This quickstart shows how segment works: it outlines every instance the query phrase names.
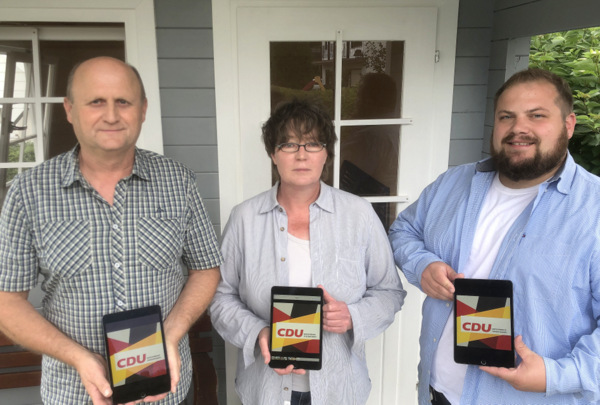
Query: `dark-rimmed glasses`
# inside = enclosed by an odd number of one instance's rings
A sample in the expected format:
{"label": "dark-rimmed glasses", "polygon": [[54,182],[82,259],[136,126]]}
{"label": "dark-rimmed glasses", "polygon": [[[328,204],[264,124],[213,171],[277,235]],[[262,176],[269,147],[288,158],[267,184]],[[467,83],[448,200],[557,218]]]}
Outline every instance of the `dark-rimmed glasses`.
{"label": "dark-rimmed glasses", "polygon": [[300,147],[304,147],[305,151],[308,152],[313,153],[322,151],[325,148],[326,144],[318,142],[310,142],[303,144],[289,142],[287,143],[283,143],[276,146],[276,148],[284,152],[289,153],[294,153],[299,151]]}

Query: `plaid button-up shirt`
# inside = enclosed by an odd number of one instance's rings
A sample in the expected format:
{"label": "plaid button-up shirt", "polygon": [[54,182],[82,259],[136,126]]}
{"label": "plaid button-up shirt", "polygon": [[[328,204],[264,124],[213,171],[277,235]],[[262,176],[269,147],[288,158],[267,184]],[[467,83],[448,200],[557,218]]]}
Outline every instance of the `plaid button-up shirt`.
{"label": "plaid button-up shirt", "polygon": [[[157,304],[161,306],[164,318],[169,314],[185,283],[182,264],[191,269],[207,269],[219,266],[222,260],[215,234],[196,187],[194,173],[164,156],[137,149],[132,174],[118,182],[115,191],[113,205],[109,204],[86,182],[79,169],[77,148],[50,160],[20,175],[10,188],[0,218],[0,291],[29,291],[36,285],[40,274],[43,278],[43,315],[67,335],[92,351],[105,355],[102,320],[104,314]],[[78,404],[91,403],[76,371],[70,366],[44,355],[41,395],[46,404]],[[176,394],[170,394],[160,404],[179,404],[185,398],[191,379],[191,361],[188,341],[186,336],[180,343],[181,377]]]}

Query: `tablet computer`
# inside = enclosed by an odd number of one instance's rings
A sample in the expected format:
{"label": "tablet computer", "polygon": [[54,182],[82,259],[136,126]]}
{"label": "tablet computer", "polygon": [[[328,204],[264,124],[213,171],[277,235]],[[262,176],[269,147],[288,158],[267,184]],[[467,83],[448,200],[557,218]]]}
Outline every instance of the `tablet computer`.
{"label": "tablet computer", "polygon": [[455,279],[454,311],[454,359],[456,363],[504,367],[515,367],[515,362],[513,320],[513,296],[512,282],[508,280],[466,279]]}
{"label": "tablet computer", "polygon": [[317,370],[321,369],[322,357],[322,319],[321,315],[323,303],[323,291],[319,288],[273,286],[271,292],[271,317],[270,350],[271,359],[269,366],[273,368],[286,368],[290,363],[297,369]]}
{"label": "tablet computer", "polygon": [[139,400],[152,395],[157,395],[171,390],[171,384],[165,345],[160,306],[151,306],[138,309],[109,314],[103,317],[103,323],[109,367],[109,379],[113,392],[113,403],[123,403]]}

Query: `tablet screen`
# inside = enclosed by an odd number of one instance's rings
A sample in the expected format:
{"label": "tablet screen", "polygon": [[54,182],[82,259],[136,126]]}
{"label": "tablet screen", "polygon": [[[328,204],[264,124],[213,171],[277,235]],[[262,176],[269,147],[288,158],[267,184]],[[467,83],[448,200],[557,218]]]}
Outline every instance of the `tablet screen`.
{"label": "tablet screen", "polygon": [[321,369],[321,347],[322,325],[321,313],[322,309],[322,290],[315,288],[285,287],[273,287],[272,294],[271,329],[271,359],[270,366],[276,368],[283,368],[292,363],[295,368],[312,369]]}
{"label": "tablet screen", "polygon": [[160,310],[159,306],[155,306],[106,315],[103,320],[111,381],[113,389],[113,399],[117,402],[125,402],[143,398],[148,395],[155,395],[170,390],[170,379],[166,355]]}
{"label": "tablet screen", "polygon": [[455,283],[455,340],[454,356],[457,363],[510,367],[514,367],[514,338],[512,312],[512,282],[505,280],[457,279]]}
{"label": "tablet screen", "polygon": [[456,299],[457,305],[457,346],[472,347],[490,348],[498,350],[512,350],[512,343],[510,308],[511,307],[510,298],[463,295],[457,295]]}

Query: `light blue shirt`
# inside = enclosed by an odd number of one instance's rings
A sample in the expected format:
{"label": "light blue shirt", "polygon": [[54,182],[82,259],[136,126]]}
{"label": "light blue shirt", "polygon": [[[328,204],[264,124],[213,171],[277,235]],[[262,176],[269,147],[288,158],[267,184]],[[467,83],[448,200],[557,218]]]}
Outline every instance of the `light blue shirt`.
{"label": "light blue shirt", "polygon": [[[365,357],[365,341],[380,334],[393,322],[395,313],[400,310],[406,293],[403,289],[383,226],[369,203],[364,199],[333,188],[321,183],[320,196],[310,207],[310,252],[313,287],[322,284],[335,300],[347,302],[354,329],[343,334],[324,332],[322,370],[309,372],[312,405],[353,404],[365,404],[371,388]],[[213,325],[223,338],[239,348],[236,382],[236,389],[244,404],[281,405],[290,400],[292,388],[292,377],[278,375],[265,364],[257,344],[257,337],[261,329],[270,325],[270,290],[273,285],[288,285],[288,216],[276,200],[277,186],[240,204],[233,209],[223,234],[222,251],[225,261],[221,268],[222,278],[210,309]]]}
{"label": "light blue shirt", "polygon": [[[537,196],[525,209],[506,234],[491,272],[490,279],[511,279],[514,286],[514,318],[515,335],[522,335],[524,343],[532,350],[543,357],[546,371],[546,393],[519,392],[507,383],[472,366],[468,367],[461,399],[461,404],[579,404],[600,402],[600,277],[600,179],[576,165],[569,154],[561,171],[540,186]],[[435,261],[444,261],[459,273],[466,263],[471,249],[481,207],[495,174],[492,161],[486,160],[479,163],[460,166],[449,170],[427,187],[417,201],[400,214],[390,229],[390,239],[396,262],[401,267],[409,282],[420,288],[421,276],[426,266]],[[419,368],[419,404],[429,403],[428,387],[435,348],[452,308],[452,303],[427,297],[423,305],[423,321],[420,339],[421,357]]]}

